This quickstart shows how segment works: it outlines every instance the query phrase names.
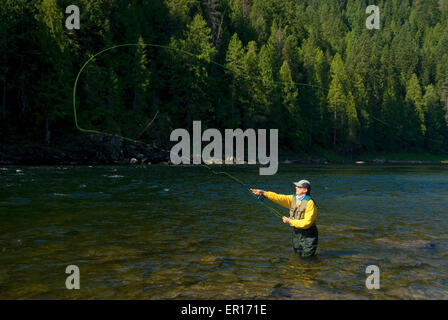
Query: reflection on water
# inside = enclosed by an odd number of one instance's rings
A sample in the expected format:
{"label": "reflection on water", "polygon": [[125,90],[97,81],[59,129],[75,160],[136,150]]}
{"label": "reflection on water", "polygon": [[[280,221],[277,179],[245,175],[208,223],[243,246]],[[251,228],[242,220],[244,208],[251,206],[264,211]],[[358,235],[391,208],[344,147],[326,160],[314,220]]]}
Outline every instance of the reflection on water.
{"label": "reflection on water", "polygon": [[[259,176],[257,166],[227,167],[223,169],[255,187],[288,194],[293,193],[292,182],[305,177],[313,183],[313,195],[318,204],[319,247],[317,257],[303,261],[292,252],[290,229],[251,196],[244,188],[225,177],[212,174],[200,167],[168,167],[158,166],[136,167],[0,167],[0,299],[232,299],[448,299],[448,238],[445,234],[448,224],[446,209],[448,205],[448,172],[445,166],[301,166],[287,165],[280,168],[276,176]],[[79,266],[81,273],[81,290],[65,290],[65,267],[73,264]],[[381,273],[381,290],[366,290],[366,267],[373,264],[379,266]]]}

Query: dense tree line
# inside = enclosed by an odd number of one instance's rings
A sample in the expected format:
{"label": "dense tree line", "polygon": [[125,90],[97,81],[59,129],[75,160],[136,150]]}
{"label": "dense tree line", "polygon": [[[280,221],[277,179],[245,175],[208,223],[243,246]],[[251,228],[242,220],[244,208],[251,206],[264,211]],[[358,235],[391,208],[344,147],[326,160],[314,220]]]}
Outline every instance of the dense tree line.
{"label": "dense tree line", "polygon": [[[171,130],[179,127],[190,128],[193,120],[202,120],[203,127],[226,128],[278,128],[281,147],[296,152],[324,149],[349,154],[371,151],[447,153],[448,146],[448,0],[385,0],[376,2],[364,0],[154,0],[148,1],[98,0],[3,0],[0,6],[0,122],[2,144],[26,141],[44,142],[50,145],[63,142],[80,133],[76,131],[73,121],[72,88],[77,73],[87,59],[104,48],[123,43],[152,43],[171,47],[140,46],[117,48],[99,57],[87,67],[80,79],[78,94],[79,123],[85,128],[94,128],[161,144],[167,144]],[[81,9],[81,30],[65,29],[65,8],[72,3]],[[377,3],[381,13],[380,30],[367,30],[366,25],[366,6]],[[148,131],[141,133],[158,110],[160,115]]]}

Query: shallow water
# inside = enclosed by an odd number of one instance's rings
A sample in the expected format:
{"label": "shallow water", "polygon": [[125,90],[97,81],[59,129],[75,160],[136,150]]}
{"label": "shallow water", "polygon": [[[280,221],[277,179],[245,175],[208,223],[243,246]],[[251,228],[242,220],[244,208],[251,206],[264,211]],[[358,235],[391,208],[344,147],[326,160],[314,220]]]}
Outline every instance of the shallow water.
{"label": "shallow water", "polygon": [[[292,182],[306,177],[313,185],[312,193],[318,204],[319,249],[317,257],[309,261],[301,260],[293,254],[291,247],[291,230],[240,185],[223,176],[213,175],[202,167],[162,166],[59,166],[49,167],[5,166],[0,168],[0,299],[319,299],[448,299],[448,216],[448,166],[311,166],[283,165],[275,176],[260,176],[257,166],[221,167],[253,187],[289,194],[293,193]],[[67,265],[78,265],[81,275],[81,290],[67,290],[65,286]],[[377,265],[380,269],[380,290],[368,290],[365,285],[367,265]],[[278,210],[286,215],[287,210],[272,204]]]}

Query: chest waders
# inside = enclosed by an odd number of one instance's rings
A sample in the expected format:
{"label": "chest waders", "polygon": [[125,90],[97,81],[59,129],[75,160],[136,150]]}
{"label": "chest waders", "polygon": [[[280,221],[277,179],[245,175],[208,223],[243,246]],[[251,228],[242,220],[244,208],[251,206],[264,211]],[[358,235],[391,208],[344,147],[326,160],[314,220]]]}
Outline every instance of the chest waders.
{"label": "chest waders", "polygon": [[[292,238],[292,242],[294,250],[297,253],[303,258],[310,257],[314,255],[316,251],[318,243],[318,231],[317,227],[315,223],[313,223],[312,226],[307,229],[300,229],[293,227]],[[308,201],[312,199],[308,194],[301,202],[299,206],[297,206],[297,202],[294,196],[290,209],[290,219],[295,219],[299,220],[304,219],[305,212]]]}

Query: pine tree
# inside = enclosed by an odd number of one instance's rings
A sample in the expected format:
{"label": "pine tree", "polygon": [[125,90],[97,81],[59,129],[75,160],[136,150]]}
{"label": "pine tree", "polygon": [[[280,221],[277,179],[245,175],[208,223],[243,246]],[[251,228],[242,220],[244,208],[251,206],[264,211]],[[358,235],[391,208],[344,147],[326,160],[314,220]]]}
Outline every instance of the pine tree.
{"label": "pine tree", "polygon": [[[231,78],[231,117],[233,125],[234,126],[239,124],[239,114],[236,114],[236,104],[241,104],[240,100],[243,94],[244,88],[243,91],[241,87],[243,84],[243,61],[245,53],[244,52],[243,46],[237,35],[238,34],[234,34],[229,44],[226,57],[226,63],[225,65],[227,69],[226,72],[230,74]],[[244,106],[239,106],[242,108]]]}
{"label": "pine tree", "polygon": [[440,97],[437,92],[436,88],[432,85],[425,86],[425,93],[423,97],[423,104],[425,112],[425,127],[427,128],[425,136],[425,144],[428,150],[433,153],[442,153],[443,147],[444,136],[446,135],[447,129],[445,121],[443,119],[443,108],[442,103]]}
{"label": "pine tree", "polygon": [[272,51],[267,45],[263,45],[260,50],[258,57],[258,67],[260,71],[260,75],[261,81],[258,82],[257,94],[256,98],[261,109],[263,115],[266,120],[268,116],[275,112],[272,107],[276,105],[277,99],[276,95],[277,85],[274,77],[273,58]]}
{"label": "pine tree", "polygon": [[9,73],[8,58],[10,51],[8,44],[9,36],[8,32],[10,29],[10,24],[7,18],[9,14],[10,6],[8,5],[2,5],[0,8],[0,28],[1,32],[0,37],[0,46],[1,50],[0,59],[0,81],[1,85],[0,90],[2,98],[0,102],[1,103],[0,112],[0,126],[5,133],[6,127],[6,121],[7,117],[6,114],[7,92],[9,77]]}
{"label": "pine tree", "polygon": [[245,55],[242,43],[239,39],[237,34],[235,33],[232,37],[229,43],[226,56],[226,67],[231,73],[235,78],[240,78],[244,76],[243,71],[243,60]]}
{"label": "pine tree", "polygon": [[39,42],[40,48],[45,55],[40,56],[40,65],[46,69],[45,76],[40,77],[35,86],[37,94],[35,101],[40,110],[37,115],[37,124],[44,124],[45,136],[46,145],[51,143],[51,125],[58,117],[62,118],[71,113],[68,112],[70,104],[67,98],[71,89],[67,72],[68,59],[67,48],[70,43],[66,37],[63,28],[63,16],[61,8],[58,5],[56,0],[49,0],[36,4],[37,10],[36,19],[39,24]]}
{"label": "pine tree", "polygon": [[419,129],[418,135],[424,136],[426,131],[425,120],[425,116],[423,108],[423,102],[421,88],[419,82],[415,73],[411,77],[407,83],[406,90],[406,101],[412,105],[414,109],[413,112],[415,113],[417,122]]}
{"label": "pine tree", "polygon": [[333,59],[330,66],[331,78],[330,89],[328,93],[328,98],[329,110],[333,115],[333,147],[336,147],[337,139],[337,134],[338,128],[341,130],[343,126],[344,117],[344,113],[345,106],[347,102],[347,95],[345,85],[345,74],[343,62],[341,57],[338,52]]}
{"label": "pine tree", "polygon": [[188,25],[181,39],[172,38],[170,44],[174,50],[170,58],[175,62],[170,71],[170,82],[171,86],[169,95],[174,98],[170,103],[173,119],[178,119],[180,125],[187,125],[192,122],[193,118],[200,119],[202,114],[210,107],[209,97],[207,95],[207,89],[210,67],[210,63],[216,53],[216,50],[211,43],[211,32],[202,16],[198,13]]}
{"label": "pine tree", "polygon": [[287,61],[284,61],[280,70],[279,78],[282,94],[283,103],[286,108],[291,115],[299,115],[300,111],[297,104],[298,90],[295,84],[292,79],[291,71],[289,65]]}
{"label": "pine tree", "polygon": [[350,91],[349,93],[345,110],[348,123],[348,141],[352,146],[358,144],[358,138],[359,122],[356,108],[355,99],[352,93]]}
{"label": "pine tree", "polygon": [[405,151],[402,142],[404,129],[403,126],[403,112],[401,99],[398,93],[398,81],[393,78],[390,78],[385,85],[381,106],[379,109],[378,118],[373,119],[376,129],[375,135],[377,143],[378,143],[377,150],[384,151],[397,151],[397,146],[399,151]]}
{"label": "pine tree", "polygon": [[260,93],[261,95],[261,82],[258,64],[257,46],[255,41],[250,41],[247,46],[245,55],[243,59],[243,70],[245,87],[247,91],[248,99],[248,114],[247,116],[251,122],[250,126],[255,126],[256,128],[263,117],[261,114],[257,98]]}
{"label": "pine tree", "polygon": [[[286,59],[283,63],[279,73],[279,78],[281,90],[282,103],[287,112],[279,118],[280,123],[279,123],[286,135],[297,150],[304,146],[306,140],[304,126],[304,118],[302,117],[301,110],[298,104],[298,91],[297,87],[293,81],[290,68]],[[280,112],[279,108],[277,108],[277,112]]]}

